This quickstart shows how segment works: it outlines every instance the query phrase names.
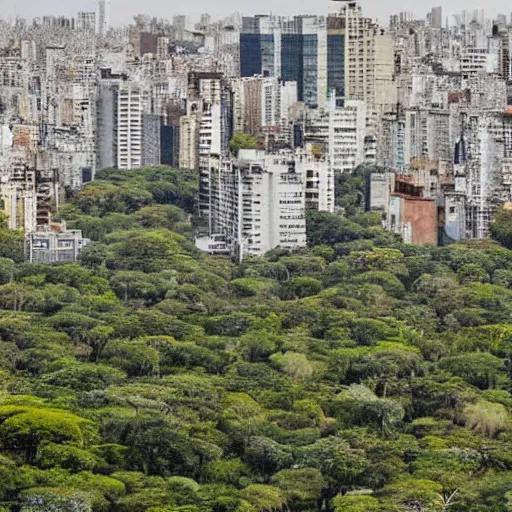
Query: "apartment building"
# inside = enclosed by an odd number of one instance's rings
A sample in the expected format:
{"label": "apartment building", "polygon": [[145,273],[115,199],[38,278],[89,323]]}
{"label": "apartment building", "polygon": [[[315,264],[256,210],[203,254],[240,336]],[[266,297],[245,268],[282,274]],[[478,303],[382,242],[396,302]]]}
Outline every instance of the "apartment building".
{"label": "apartment building", "polygon": [[142,102],[142,94],[140,88],[135,84],[126,83],[119,86],[117,97],[117,168],[127,170],[139,168],[142,164],[142,121],[143,117]]}
{"label": "apartment building", "polygon": [[262,256],[271,249],[278,247],[297,249],[306,245],[306,210],[334,211],[334,176],[329,171],[326,159],[321,154],[313,152],[312,146],[303,149],[287,150],[271,153],[260,150],[240,150],[237,158],[210,157],[209,164],[210,173],[209,236],[197,239],[197,247],[211,253],[225,253],[240,261],[247,256]]}

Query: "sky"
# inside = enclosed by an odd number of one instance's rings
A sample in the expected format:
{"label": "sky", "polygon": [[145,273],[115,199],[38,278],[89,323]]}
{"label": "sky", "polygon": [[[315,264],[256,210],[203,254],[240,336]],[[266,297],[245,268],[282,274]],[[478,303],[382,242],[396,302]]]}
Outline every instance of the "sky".
{"label": "sky", "polygon": [[[226,17],[236,11],[246,15],[271,12],[284,15],[308,13],[325,14],[328,10],[329,0],[304,0],[297,2],[285,0],[218,0],[214,3],[209,0],[189,0],[182,2],[163,0],[111,0],[111,24],[118,25],[130,23],[134,14],[140,13],[170,19],[176,14],[188,14],[193,22],[202,12],[209,12],[214,19]],[[46,15],[60,15],[73,16],[79,11],[97,11],[97,1],[90,0],[0,0],[0,18],[7,18],[19,16],[30,18]],[[360,0],[365,16],[376,18],[385,26],[388,22],[390,14],[412,10],[417,18],[423,18],[430,8],[440,4],[439,0],[426,0],[420,4],[414,1],[398,0]],[[449,0],[443,4],[443,18],[464,9],[472,10],[486,8],[486,16],[493,16],[498,13],[509,15],[512,11],[512,5],[504,0],[491,0],[487,2],[467,0]]]}

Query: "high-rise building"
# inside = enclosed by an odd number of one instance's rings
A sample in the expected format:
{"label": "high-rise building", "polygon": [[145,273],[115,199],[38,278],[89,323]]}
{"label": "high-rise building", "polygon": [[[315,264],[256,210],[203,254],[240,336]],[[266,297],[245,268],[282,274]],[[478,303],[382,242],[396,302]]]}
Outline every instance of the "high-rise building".
{"label": "high-rise building", "polygon": [[274,32],[276,32],[276,40],[278,31],[277,22],[272,16],[256,16],[252,18],[244,17],[242,21],[242,29],[240,33],[240,77],[250,77],[255,75],[270,76],[275,76],[279,73],[275,71],[276,65],[275,61],[279,55],[279,48],[275,41]]}
{"label": "high-rise building", "polygon": [[367,114],[365,101],[346,101],[344,107],[336,106],[334,97],[332,97],[328,109],[318,112],[313,112],[306,121],[305,142],[317,143],[327,148],[329,170],[335,175],[350,172],[365,161],[365,150],[366,118]]}
{"label": "high-rise building", "polygon": [[119,88],[127,79],[126,75],[117,74],[113,74],[110,69],[102,69],[98,87],[96,111],[97,112],[96,127],[97,136],[96,143],[97,169],[110,168],[116,168],[118,164],[118,153],[117,149],[118,141],[118,106]]}
{"label": "high-rise building", "polygon": [[273,77],[254,76],[242,78],[234,81],[232,85],[234,93],[234,131],[247,133],[261,140],[265,139],[265,134],[277,131],[283,122],[289,120],[289,109],[297,103],[297,82],[289,82]]}
{"label": "high-rise building", "polygon": [[317,16],[297,16],[290,20],[286,20],[269,16],[259,16],[252,18],[243,18],[242,30],[240,34],[240,76],[249,77],[256,75],[270,76],[297,83],[298,100],[311,107],[324,104],[327,92],[327,36],[325,18]]}
{"label": "high-rise building", "polygon": [[356,1],[342,2],[341,11],[336,15],[343,19],[345,30],[345,43],[344,47],[345,63],[344,69],[345,77],[344,98],[352,100],[366,101],[368,105],[373,105],[375,91],[374,87],[375,37],[379,29],[373,20],[363,17],[360,5]]}
{"label": "high-rise building", "polygon": [[78,30],[93,32],[96,32],[96,12],[79,12],[77,19],[77,26]]}
{"label": "high-rise building", "polygon": [[107,34],[110,27],[110,0],[99,0],[98,27],[99,34],[102,38]]}
{"label": "high-rise building", "polygon": [[159,165],[161,160],[161,130],[162,120],[161,116],[154,114],[142,114],[142,157],[141,162],[142,166],[152,166]]}
{"label": "high-rise building", "polygon": [[345,96],[345,22],[344,18],[337,16],[329,16],[327,19],[327,87],[329,91],[335,91],[336,97],[342,100]]}
{"label": "high-rise building", "polygon": [[268,251],[276,247],[295,249],[306,246],[306,228],[305,215],[307,210],[334,211],[334,177],[328,170],[327,162],[321,153],[313,153],[311,145],[303,149],[278,151],[273,153],[257,150],[240,150],[237,158],[226,158],[214,156],[210,157],[210,236],[198,240],[198,247],[211,252],[224,251],[232,254],[239,261],[248,256],[262,256]]}
{"label": "high-rise building", "polygon": [[187,19],[185,15],[175,15],[172,19],[172,25],[174,32],[174,39],[177,41],[182,41],[184,38],[184,34],[186,27],[187,23]]}
{"label": "high-rise building", "polygon": [[167,60],[169,57],[169,51],[170,39],[167,37],[158,37],[157,42],[157,51],[156,51],[158,59],[163,60]]}
{"label": "high-rise building", "polygon": [[442,7],[440,6],[432,8],[430,15],[430,25],[432,28],[441,29],[443,26],[443,22]]}
{"label": "high-rise building", "polygon": [[142,94],[140,88],[137,84],[128,83],[124,83],[119,86],[117,97],[117,168],[127,170],[140,168],[142,164],[142,120],[143,116],[142,107]]}
{"label": "high-rise building", "polygon": [[231,92],[222,74],[218,73],[190,73],[189,77],[187,101],[187,114],[180,119],[180,167],[199,170],[199,213],[204,219],[209,219],[210,189],[210,183],[209,176],[210,172],[209,159],[212,155],[222,156],[227,150],[232,133],[232,115]]}

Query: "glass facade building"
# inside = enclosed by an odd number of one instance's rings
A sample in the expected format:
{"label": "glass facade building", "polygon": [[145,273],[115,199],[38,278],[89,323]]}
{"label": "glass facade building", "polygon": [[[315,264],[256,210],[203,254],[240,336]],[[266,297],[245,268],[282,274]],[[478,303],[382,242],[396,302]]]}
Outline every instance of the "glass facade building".
{"label": "glass facade building", "polygon": [[271,34],[247,33],[240,33],[240,73],[242,77],[249,77],[261,74],[267,76],[274,76],[274,36]]}
{"label": "glass facade building", "polygon": [[[341,103],[345,95],[345,19],[337,17],[329,17],[299,16],[287,21],[256,17],[244,19],[243,27],[240,37],[240,68],[242,78],[257,75],[275,76],[286,81],[295,81],[297,85],[298,100],[313,108],[320,106],[329,90],[334,90]],[[280,69],[273,69],[276,65]]]}
{"label": "glass facade building", "polygon": [[311,107],[317,107],[318,101],[318,36],[315,34],[307,34],[302,36],[302,81],[301,88],[299,88],[299,93],[305,104]]}
{"label": "glass facade building", "polygon": [[346,75],[345,70],[346,36],[346,21],[344,17],[340,16],[329,16],[327,19],[327,87],[328,91],[334,91],[338,100],[337,103],[343,103],[346,94],[345,87],[345,79]]}
{"label": "glass facade building", "polygon": [[345,94],[345,35],[327,35],[327,84],[328,90],[335,90],[337,98],[344,98]]}
{"label": "glass facade building", "polygon": [[281,39],[281,78],[286,81],[297,81],[298,97],[299,102],[303,100],[303,59],[302,36],[301,34],[282,34]]}

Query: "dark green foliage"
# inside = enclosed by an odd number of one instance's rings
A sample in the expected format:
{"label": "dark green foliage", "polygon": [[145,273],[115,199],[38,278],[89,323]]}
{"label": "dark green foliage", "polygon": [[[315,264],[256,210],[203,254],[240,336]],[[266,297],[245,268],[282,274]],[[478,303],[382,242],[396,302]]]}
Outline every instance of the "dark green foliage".
{"label": "dark green foliage", "polygon": [[[105,170],[61,210],[71,226],[83,229],[94,241],[75,265],[30,265],[21,263],[19,234],[5,231],[0,218],[0,235],[11,241],[0,255],[0,512],[303,512],[508,512],[512,502],[511,414],[512,410],[512,251],[492,241],[468,242],[441,248],[409,246],[380,229],[378,216],[363,213],[367,169],[339,178],[339,202],[346,214],[309,213],[310,247],[296,252],[276,248],[263,258],[248,258],[237,268],[226,258],[210,258],[197,251],[192,241],[196,183],[193,172],[158,167],[133,171]],[[495,237],[507,246],[508,212],[502,212],[493,226]]]}
{"label": "dark green foliage", "polygon": [[512,249],[512,212],[509,208],[508,210],[503,209],[499,210],[491,226],[491,233],[493,238],[509,249]]}

